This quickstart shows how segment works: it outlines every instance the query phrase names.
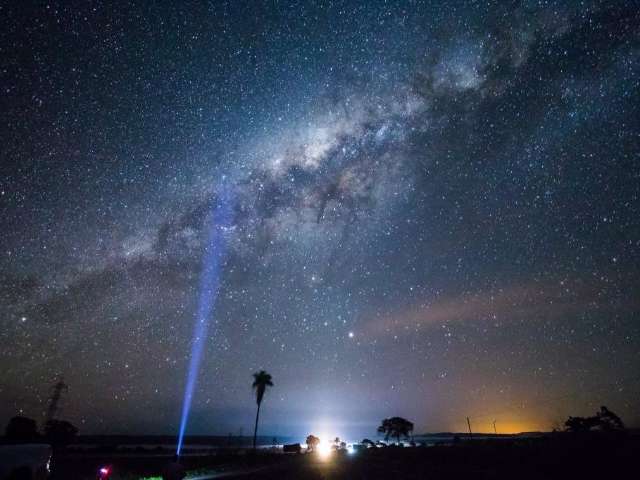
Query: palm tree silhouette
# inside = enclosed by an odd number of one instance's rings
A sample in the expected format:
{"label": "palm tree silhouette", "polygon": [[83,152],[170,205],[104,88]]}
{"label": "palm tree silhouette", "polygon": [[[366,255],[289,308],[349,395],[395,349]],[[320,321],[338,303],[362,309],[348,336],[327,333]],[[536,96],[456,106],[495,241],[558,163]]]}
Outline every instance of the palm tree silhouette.
{"label": "palm tree silhouette", "polygon": [[257,410],[255,424],[253,442],[253,447],[255,451],[256,446],[257,432],[259,417],[261,403],[263,399],[264,394],[268,386],[273,386],[272,379],[271,375],[262,369],[261,371],[253,374],[254,380],[252,387],[256,390]]}

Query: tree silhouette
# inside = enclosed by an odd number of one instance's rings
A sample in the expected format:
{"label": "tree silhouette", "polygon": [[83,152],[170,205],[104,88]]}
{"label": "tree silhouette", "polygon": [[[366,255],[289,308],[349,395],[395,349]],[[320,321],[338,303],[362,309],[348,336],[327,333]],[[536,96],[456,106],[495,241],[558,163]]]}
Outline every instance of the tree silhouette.
{"label": "tree silhouette", "polygon": [[605,406],[601,406],[600,410],[597,414],[599,421],[601,429],[607,431],[624,430],[624,424],[619,416],[610,410]]}
{"label": "tree silhouette", "polygon": [[361,443],[364,445],[369,448],[370,447],[375,447],[375,443],[371,440],[367,438],[366,438],[361,441]]}
{"label": "tree silhouette", "polygon": [[313,435],[309,435],[306,439],[307,449],[307,451],[311,452],[315,450],[320,442],[319,438]]}
{"label": "tree silhouette", "polygon": [[254,451],[256,447],[257,431],[261,404],[267,387],[273,386],[272,379],[271,375],[262,369],[261,371],[253,374],[254,380],[252,387],[256,390],[257,410],[255,424],[253,441],[253,445]]}
{"label": "tree silhouette", "polygon": [[71,443],[75,440],[78,430],[74,425],[67,421],[61,420],[50,420],[45,424],[44,431],[45,437],[54,447],[63,447]]}
{"label": "tree silhouette", "polygon": [[16,443],[22,443],[35,441],[39,436],[37,429],[37,425],[36,421],[30,418],[22,416],[15,416],[9,420],[5,430],[5,435],[6,439]]}
{"label": "tree silhouette", "polygon": [[571,432],[577,433],[590,431],[593,428],[599,423],[597,417],[574,417],[570,416],[568,420],[565,423],[566,429]]}
{"label": "tree silhouette", "polygon": [[408,438],[413,429],[413,423],[401,417],[391,417],[393,418],[384,419],[378,429],[378,433],[385,434],[385,440],[387,440],[391,437],[396,438],[398,443],[400,442],[400,437]]}
{"label": "tree silhouette", "polygon": [[624,430],[624,425],[620,417],[610,410],[605,406],[601,406],[600,410],[595,416],[587,417],[571,417],[565,422],[566,430],[574,433],[587,432],[592,430],[611,431],[617,431]]}

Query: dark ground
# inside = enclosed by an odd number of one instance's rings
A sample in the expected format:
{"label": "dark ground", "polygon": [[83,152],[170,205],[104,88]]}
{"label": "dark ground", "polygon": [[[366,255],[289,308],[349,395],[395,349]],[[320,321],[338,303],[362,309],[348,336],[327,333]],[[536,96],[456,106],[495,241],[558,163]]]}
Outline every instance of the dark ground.
{"label": "dark ground", "polygon": [[[54,453],[51,472],[49,480],[95,480],[98,469],[102,466],[112,466],[113,475],[109,480],[137,480],[141,478],[158,477],[164,468],[172,459],[172,454],[156,454],[148,451],[144,453],[132,453],[111,455],[107,453],[89,453],[85,454],[73,453]],[[222,473],[231,471],[236,472],[277,465],[286,460],[285,455],[266,452],[262,452],[258,455],[241,455],[235,450],[228,450],[214,455],[185,457],[180,461],[189,472],[194,472],[203,475],[208,472]]]}
{"label": "dark ground", "polygon": [[310,480],[321,479],[422,479],[427,478],[456,479],[564,479],[575,478],[584,479],[635,478],[639,471],[640,442],[636,439],[596,441],[588,440],[545,440],[522,444],[489,443],[442,447],[373,449],[353,455],[335,455],[326,461],[312,455],[289,459],[271,468],[233,478],[264,480],[289,478]]}
{"label": "dark ground", "polygon": [[[476,442],[450,446],[404,448],[394,447],[371,449],[353,454],[333,452],[327,459],[314,454],[286,455],[263,452],[256,455],[239,455],[226,454],[209,457],[185,458],[184,463],[188,470],[198,469],[202,479],[205,472],[226,472],[225,478],[241,478],[245,480],[294,479],[316,480],[341,479],[388,479],[400,478],[404,480],[430,478],[477,480],[482,479],[545,479],[636,478],[640,456],[640,437],[577,437],[564,435],[557,438],[544,438],[513,442],[497,441]],[[128,479],[135,480],[144,476],[158,475],[167,461],[166,457],[133,457],[118,459],[112,462],[115,474],[113,480]],[[95,470],[97,459],[59,456],[52,478],[70,480],[96,478],[88,475]]]}

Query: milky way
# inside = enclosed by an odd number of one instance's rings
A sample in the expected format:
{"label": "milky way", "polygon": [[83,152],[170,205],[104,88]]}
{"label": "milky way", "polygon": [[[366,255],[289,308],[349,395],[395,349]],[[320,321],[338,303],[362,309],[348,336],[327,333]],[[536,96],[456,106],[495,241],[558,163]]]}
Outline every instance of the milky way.
{"label": "milky way", "polygon": [[414,422],[418,431],[463,430],[468,415],[479,430],[491,430],[494,418],[505,431],[550,429],[571,414],[590,414],[604,403],[632,424],[639,421],[640,325],[638,295],[640,251],[640,43],[637,5],[592,3],[332,2],[313,4],[239,2],[122,4],[52,2],[48,5],[1,6],[0,255],[0,421],[21,412],[41,420],[50,384],[61,374],[69,386],[60,414],[77,424],[82,432],[176,433],[199,294],[201,260],[207,244],[206,218],[223,175],[234,191],[234,222],[224,229],[228,249],[192,411],[193,433],[249,433],[254,405],[251,373],[266,368],[276,386],[267,392],[262,415],[266,433],[302,435],[321,429],[344,435],[373,435],[379,419],[400,414]]}

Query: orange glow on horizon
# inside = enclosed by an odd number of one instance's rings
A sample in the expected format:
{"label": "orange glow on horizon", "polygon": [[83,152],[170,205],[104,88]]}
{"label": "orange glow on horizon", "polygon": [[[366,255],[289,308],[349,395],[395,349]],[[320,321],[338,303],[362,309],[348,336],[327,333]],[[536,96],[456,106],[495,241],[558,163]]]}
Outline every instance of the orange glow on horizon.
{"label": "orange glow on horizon", "polygon": [[[551,430],[551,421],[532,419],[504,419],[502,420],[498,418],[496,422],[496,430],[498,434],[515,434],[519,433],[541,431],[547,432]],[[494,434],[493,420],[482,419],[474,422],[473,417],[471,417],[471,426],[473,434]],[[466,422],[457,422],[453,430],[454,432],[467,433],[468,429]]]}

